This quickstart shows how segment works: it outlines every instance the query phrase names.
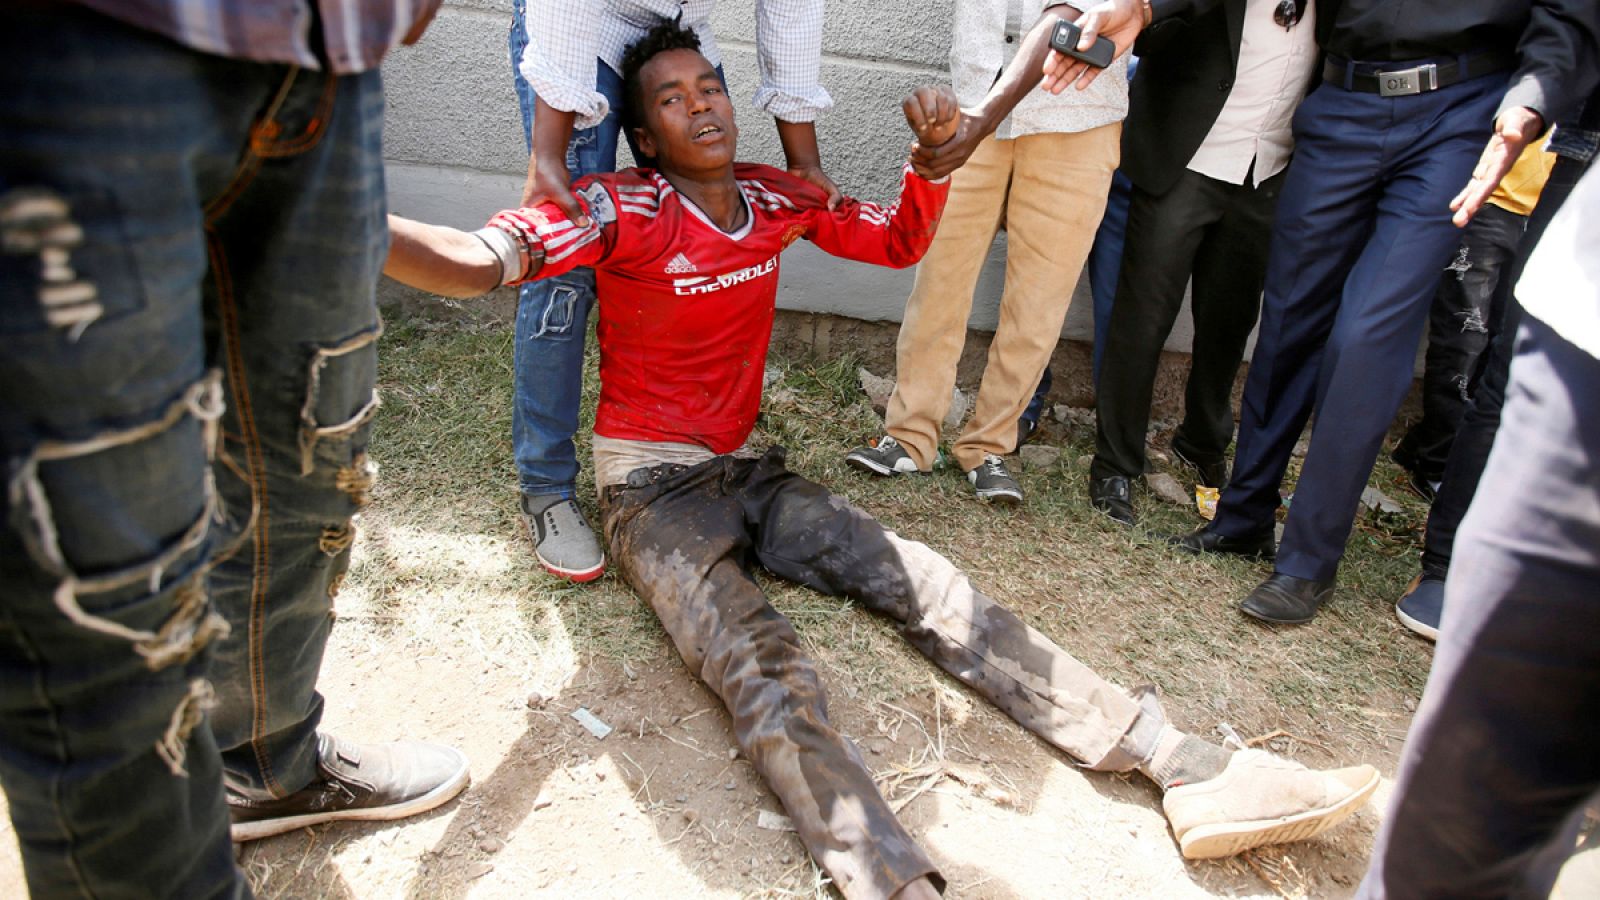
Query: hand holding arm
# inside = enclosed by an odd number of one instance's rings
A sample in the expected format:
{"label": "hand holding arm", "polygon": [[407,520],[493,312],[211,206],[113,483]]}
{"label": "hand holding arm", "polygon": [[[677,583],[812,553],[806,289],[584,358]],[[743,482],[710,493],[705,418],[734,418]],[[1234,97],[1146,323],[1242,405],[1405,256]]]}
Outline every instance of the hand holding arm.
{"label": "hand holding arm", "polygon": [[575,113],[554,109],[542,99],[537,99],[532,135],[533,150],[530,156],[527,176],[520,202],[521,208],[532,208],[543,202],[553,203],[570,219],[581,225],[587,224],[582,210],[570,189],[570,175],[566,163],[567,149],[573,133]]}
{"label": "hand holding arm", "polygon": [[[908,124],[917,137],[916,146],[938,147],[950,141],[958,131],[962,116],[957,99],[951,89],[945,86],[926,85],[918,88],[902,100],[902,109]],[[914,153],[911,161],[914,170],[923,177],[933,180],[944,176],[931,174],[927,168],[919,165]]]}
{"label": "hand holding arm", "polygon": [[787,122],[781,119],[775,119],[781,143],[784,149],[788,173],[809,182],[823,190],[828,198],[827,205],[829,210],[836,209],[843,198],[841,191],[823,170],[813,122]]}
{"label": "hand holding arm", "polygon": [[1467,185],[1450,203],[1454,225],[1464,228],[1478,212],[1513,166],[1527,144],[1538,137],[1544,129],[1543,120],[1538,113],[1524,106],[1505,110],[1496,120],[1494,131]]}
{"label": "hand holding arm", "polygon": [[977,106],[962,111],[955,134],[938,146],[920,140],[913,150],[912,161],[919,174],[935,179],[948,175],[966,161],[985,137],[993,133],[1021,100],[1040,84],[1040,74],[1050,53],[1049,40],[1058,20],[1076,21],[1078,12],[1070,6],[1059,5],[1048,8],[1024,37],[1015,56],[985,97]]}

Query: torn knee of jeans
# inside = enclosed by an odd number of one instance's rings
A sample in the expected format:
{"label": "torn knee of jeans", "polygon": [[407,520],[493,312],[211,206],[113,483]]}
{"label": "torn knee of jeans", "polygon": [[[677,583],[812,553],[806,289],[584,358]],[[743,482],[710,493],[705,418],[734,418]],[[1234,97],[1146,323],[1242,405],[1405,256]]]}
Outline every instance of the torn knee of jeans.
{"label": "torn knee of jeans", "polygon": [[179,587],[175,593],[176,609],[159,630],[151,638],[135,642],[135,651],[145,658],[146,664],[152,671],[188,661],[213,641],[227,636],[231,629],[225,619],[211,609],[203,575],[199,575]]}
{"label": "torn knee of jeans", "polygon": [[308,364],[306,390],[300,416],[299,448],[301,455],[301,475],[310,475],[314,468],[314,454],[319,443],[326,439],[351,438],[372,419],[380,405],[379,395],[374,388],[376,357],[375,344],[382,332],[381,323],[334,345],[317,348]]}
{"label": "torn knee of jeans", "polygon": [[322,531],[319,542],[320,550],[328,556],[336,556],[349,548],[353,541],[356,528],[352,520],[336,525],[325,526]]}
{"label": "torn knee of jeans", "polygon": [[204,719],[205,713],[215,706],[215,693],[211,684],[203,678],[190,681],[189,690],[172,713],[167,728],[155,746],[156,753],[175,777],[187,777],[186,762],[188,742],[194,730]]}
{"label": "torn knee of jeans", "polygon": [[1460,400],[1464,403],[1470,403],[1472,399],[1469,389],[1470,385],[1470,379],[1463,373],[1459,373],[1453,377],[1452,382],[1458,391]]}
{"label": "torn knee of jeans", "polygon": [[1461,324],[1460,329],[1461,333],[1468,333],[1487,334],[1488,332],[1482,311],[1475,306],[1466,310],[1460,314]]}
{"label": "torn knee of jeans", "polygon": [[76,341],[89,326],[105,314],[96,284],[80,278],[73,266],[72,252],[83,244],[83,228],[71,219],[70,205],[55,192],[42,188],[16,188],[0,196],[0,251],[8,255],[39,256],[40,274],[37,298],[45,319],[51,326],[67,330],[69,340]]}
{"label": "torn knee of jeans", "polygon": [[366,507],[370,502],[370,492],[377,476],[378,466],[363,452],[358,452],[348,465],[340,467],[335,476],[335,486],[348,495],[351,501],[358,509]]}

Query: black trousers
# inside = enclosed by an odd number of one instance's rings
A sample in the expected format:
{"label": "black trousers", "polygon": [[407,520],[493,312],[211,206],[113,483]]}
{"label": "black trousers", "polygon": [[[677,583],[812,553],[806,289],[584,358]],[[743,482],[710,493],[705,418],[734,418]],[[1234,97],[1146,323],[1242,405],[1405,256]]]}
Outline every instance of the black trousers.
{"label": "black trousers", "polygon": [[1492,337],[1489,351],[1484,354],[1472,403],[1464,414],[1446,463],[1442,485],[1429,513],[1422,557],[1424,574],[1443,579],[1450,565],[1457,530],[1475,494],[1499,426],[1521,312],[1512,293],[1526,261],[1552,219],[1590,164],[1562,156],[1557,160],[1527,224],[1514,259],[1495,292],[1490,318]]}
{"label": "black trousers", "polygon": [[1429,337],[1423,380],[1423,416],[1407,432],[1394,451],[1395,460],[1429,481],[1441,481],[1453,441],[1476,386],[1481,359],[1492,339],[1491,323],[1495,294],[1515,255],[1528,218],[1492,205],[1485,205],[1463,232],[1456,257],[1445,270],[1430,310]]}
{"label": "black trousers", "polygon": [[1138,477],[1146,470],[1146,439],[1154,382],[1163,345],[1174,324],[1192,275],[1192,310],[1195,327],[1191,366],[1186,385],[1184,418],[1172,443],[1189,460],[1204,465],[1222,461],[1233,436],[1232,388],[1248,338],[1259,313],[1273,215],[1284,173],[1279,173],[1256,186],[1234,185],[1187,171],[1167,193],[1156,195],[1133,186],[1123,259],[1097,386],[1097,446],[1090,477]]}

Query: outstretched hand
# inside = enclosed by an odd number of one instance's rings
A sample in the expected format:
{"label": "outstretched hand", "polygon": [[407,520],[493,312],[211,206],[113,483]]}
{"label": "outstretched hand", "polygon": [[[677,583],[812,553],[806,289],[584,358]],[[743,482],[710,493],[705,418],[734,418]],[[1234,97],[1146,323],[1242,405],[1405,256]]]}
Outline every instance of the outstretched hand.
{"label": "outstretched hand", "polygon": [[1478,212],[1513,166],[1529,142],[1537,138],[1543,132],[1543,121],[1539,114],[1524,106],[1508,110],[1496,119],[1494,131],[1466,187],[1452,200],[1453,222],[1457,227],[1465,227]]}
{"label": "outstretched hand", "polygon": [[[1092,47],[1100,35],[1112,41],[1115,47],[1113,58],[1119,58],[1130,50],[1139,34],[1146,25],[1144,0],[1105,0],[1084,13],[1075,23],[1082,29],[1078,47],[1079,51],[1086,51]],[[1051,50],[1044,63],[1042,87],[1058,95],[1074,82],[1079,90],[1087,88],[1104,70]]]}
{"label": "outstretched hand", "polygon": [[908,124],[918,139],[912,146],[911,164],[918,174],[931,179],[942,178],[958,167],[971,154],[971,147],[962,148],[951,145],[953,140],[965,130],[961,127],[965,121],[953,91],[947,86],[926,85],[916,89],[903,100],[902,109]]}

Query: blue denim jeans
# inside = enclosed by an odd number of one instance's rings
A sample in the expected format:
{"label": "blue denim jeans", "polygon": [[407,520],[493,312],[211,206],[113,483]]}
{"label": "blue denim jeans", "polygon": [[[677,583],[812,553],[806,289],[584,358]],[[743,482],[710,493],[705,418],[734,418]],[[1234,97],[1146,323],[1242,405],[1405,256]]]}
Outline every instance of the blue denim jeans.
{"label": "blue denim jeans", "polygon": [[314,687],[358,510],[372,481],[364,450],[375,401],[376,280],[387,249],[381,147],[382,93],[378,73],[343,77],[201,54],[68,4],[14,11],[0,38],[0,233],[0,449],[7,486],[0,507],[0,771],[33,896],[238,897],[248,893],[229,846],[224,787],[257,797],[289,794],[312,780],[321,700]]}
{"label": "blue denim jeans", "polygon": [[[583,268],[521,286],[515,327],[513,445],[522,494],[573,496],[579,467],[573,437],[577,429],[582,393],[582,371],[588,318],[595,302],[594,270]],[[597,90],[607,97],[611,110],[599,126],[575,131],[568,148],[567,167],[572,179],[593,173],[614,171],[621,128],[622,80],[605,62],[597,62]],[[509,45],[510,60],[527,144],[531,151],[536,94],[517,67],[528,44],[525,22],[525,0],[514,0]]]}

